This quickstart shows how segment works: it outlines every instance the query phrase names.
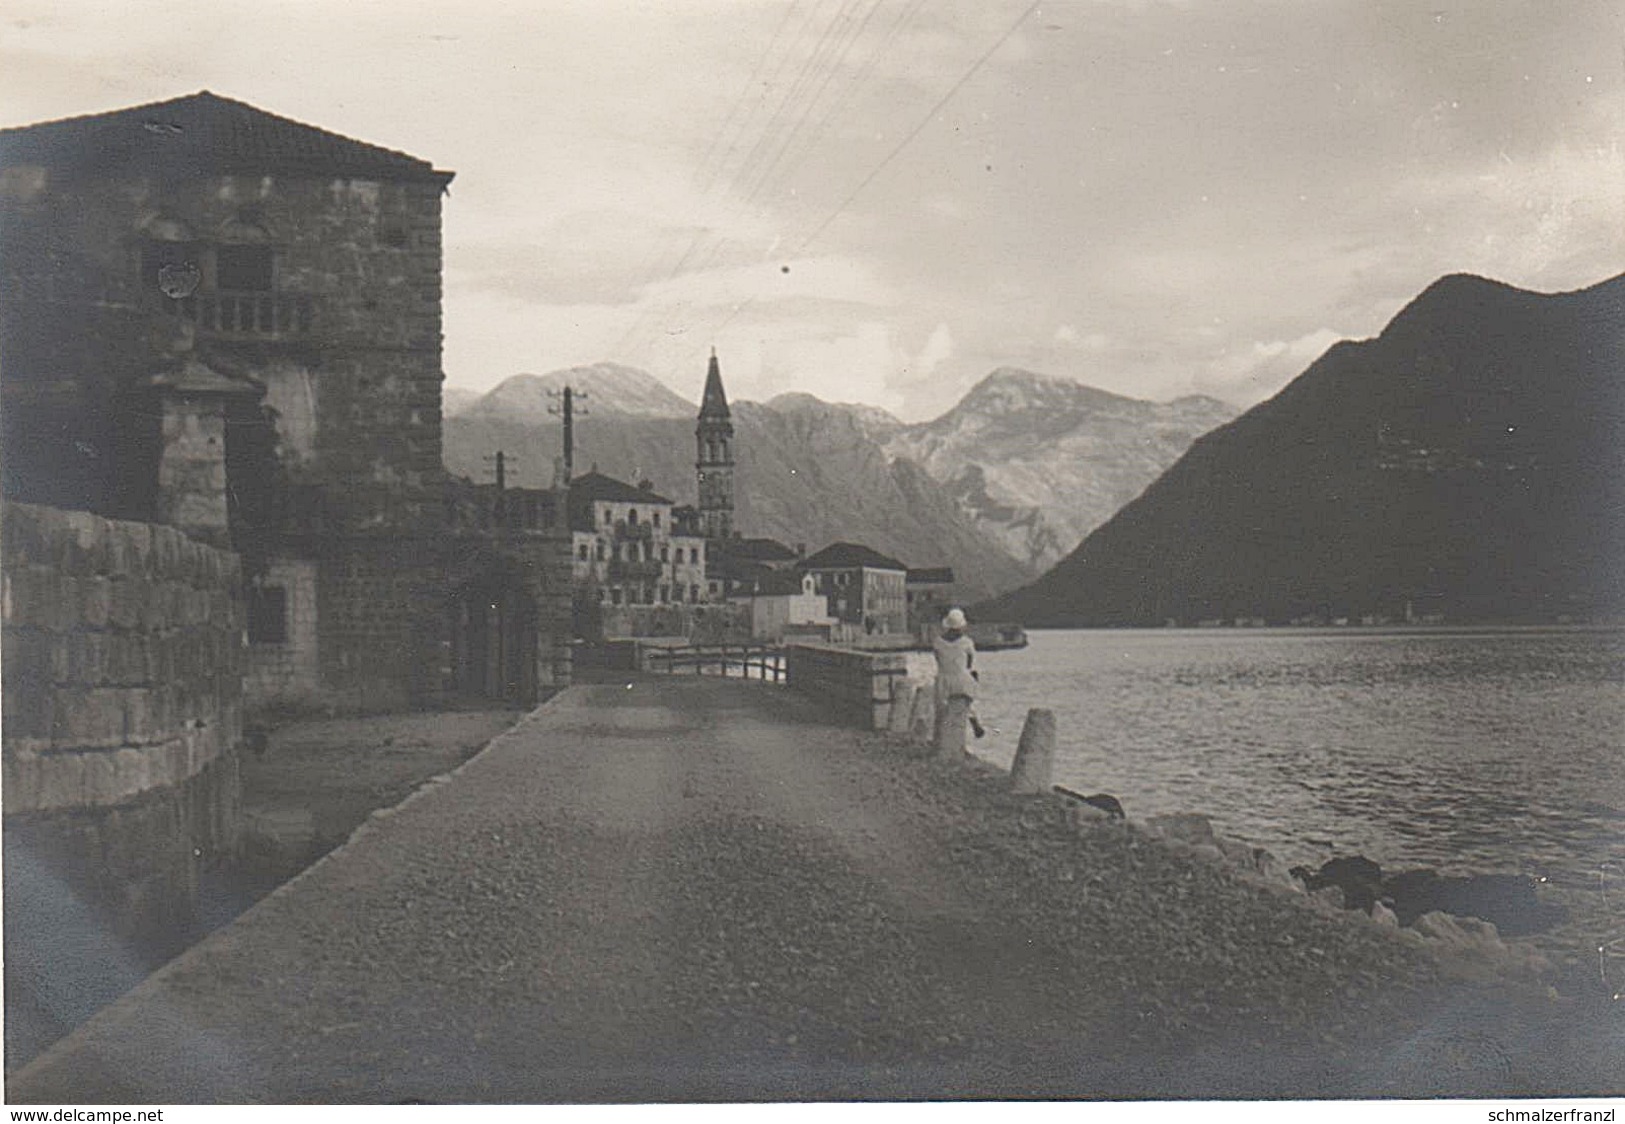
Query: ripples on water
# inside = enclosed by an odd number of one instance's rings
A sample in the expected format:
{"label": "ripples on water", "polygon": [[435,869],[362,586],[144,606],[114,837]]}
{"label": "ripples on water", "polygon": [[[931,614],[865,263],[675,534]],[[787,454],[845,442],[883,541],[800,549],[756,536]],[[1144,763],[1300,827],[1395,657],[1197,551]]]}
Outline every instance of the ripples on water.
{"label": "ripples on water", "polygon": [[973,748],[980,754],[1008,766],[1027,708],[1044,705],[1056,711],[1059,733],[1055,781],[1068,787],[1117,794],[1133,818],[1176,810],[1206,812],[1221,833],[1269,849],[1290,863],[1318,863],[1333,854],[1365,854],[1388,868],[1431,866],[1452,872],[1501,871],[1544,876],[1597,925],[1599,873],[1611,880],[1612,902],[1625,915],[1625,632],[1576,630],[1416,631],[1209,630],[1033,632],[1028,649],[979,655],[983,696],[976,707],[990,734]]}

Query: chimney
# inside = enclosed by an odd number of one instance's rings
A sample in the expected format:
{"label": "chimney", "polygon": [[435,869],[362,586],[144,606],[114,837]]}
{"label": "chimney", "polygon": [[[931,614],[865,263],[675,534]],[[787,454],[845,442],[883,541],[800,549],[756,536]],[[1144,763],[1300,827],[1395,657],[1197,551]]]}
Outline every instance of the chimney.
{"label": "chimney", "polygon": [[805,558],[806,554],[806,546],[805,542],[797,542],[795,545],[795,552],[798,558]]}

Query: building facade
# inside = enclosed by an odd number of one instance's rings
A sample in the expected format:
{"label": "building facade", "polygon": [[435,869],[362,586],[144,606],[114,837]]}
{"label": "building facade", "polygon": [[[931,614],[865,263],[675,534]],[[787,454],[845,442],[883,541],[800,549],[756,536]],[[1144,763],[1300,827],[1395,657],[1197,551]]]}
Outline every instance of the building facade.
{"label": "building facade", "polygon": [[905,584],[909,629],[917,635],[923,635],[922,631],[939,625],[943,617],[956,603],[954,599],[954,573],[951,567],[933,567],[929,568],[912,568],[907,571]]}
{"label": "building facade", "polygon": [[765,575],[747,591],[736,594],[730,599],[748,612],[751,639],[780,644],[790,635],[809,636],[827,639],[833,620],[828,614],[826,597],[818,592],[814,574],[778,571]]}
{"label": "building facade", "polygon": [[861,630],[865,634],[903,633],[908,631],[906,583],[907,567],[902,563],[860,544],[837,542],[807,557],[797,564],[797,569],[812,576],[818,593],[826,599],[828,614],[837,621]]}
{"label": "building facade", "polygon": [[457,675],[447,662],[453,615],[447,479],[441,461],[441,203],[452,174],[424,161],[204,92],[165,102],[0,132],[0,346],[6,361],[0,384],[0,489],[11,498],[123,519],[164,521],[242,556],[247,612],[247,685],[250,701],[326,696],[377,707],[436,697]]}
{"label": "building facade", "polygon": [[[594,471],[572,480],[569,495],[572,582],[580,615],[595,609],[599,621],[629,620],[653,615],[616,612],[624,608],[704,605],[708,601],[705,574],[708,547],[691,509],[678,508],[649,485],[634,486]],[[626,626],[604,628],[606,635],[626,634]],[[680,621],[682,613],[667,614]]]}

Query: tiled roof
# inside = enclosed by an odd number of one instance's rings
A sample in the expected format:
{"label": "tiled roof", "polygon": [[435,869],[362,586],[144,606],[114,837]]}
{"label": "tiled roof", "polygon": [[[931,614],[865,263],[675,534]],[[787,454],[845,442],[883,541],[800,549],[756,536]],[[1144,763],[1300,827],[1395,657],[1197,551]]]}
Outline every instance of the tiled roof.
{"label": "tiled roof", "polygon": [[135,107],[0,130],[0,165],[30,164],[81,169],[150,165],[193,172],[299,172],[390,180],[451,180],[452,173],[434,169],[430,162],[273,114],[244,103],[205,92]]}
{"label": "tiled roof", "polygon": [[933,567],[931,568],[910,568],[907,572],[906,581],[912,584],[952,584],[955,580],[954,573],[951,567]]}
{"label": "tiled roof", "polygon": [[838,542],[826,547],[802,561],[799,565],[804,569],[841,569],[862,567],[906,572],[907,568],[903,563],[882,554],[864,545],[846,542]]}
{"label": "tiled roof", "polygon": [[570,481],[570,498],[573,505],[576,501],[589,502],[597,501],[608,502],[638,502],[671,505],[671,500],[650,490],[644,490],[597,472],[589,472]]}

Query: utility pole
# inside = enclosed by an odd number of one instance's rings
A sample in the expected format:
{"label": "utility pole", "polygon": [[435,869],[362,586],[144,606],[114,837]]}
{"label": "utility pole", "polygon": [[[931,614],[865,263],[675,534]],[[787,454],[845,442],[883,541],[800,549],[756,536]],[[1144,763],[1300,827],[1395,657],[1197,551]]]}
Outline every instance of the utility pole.
{"label": "utility pole", "polygon": [[[577,391],[567,384],[559,391],[549,391],[549,395],[560,399],[560,404],[549,406],[549,413],[562,416],[563,432],[563,454],[566,484],[573,479],[574,437],[573,432],[576,403],[589,397],[585,392]],[[584,417],[588,412],[583,408],[580,412]]]}
{"label": "utility pole", "polygon": [[494,457],[488,456],[484,459],[488,462],[494,462],[496,487],[497,491],[494,507],[496,519],[500,523],[505,521],[506,456],[504,452],[500,449],[495,452]]}

